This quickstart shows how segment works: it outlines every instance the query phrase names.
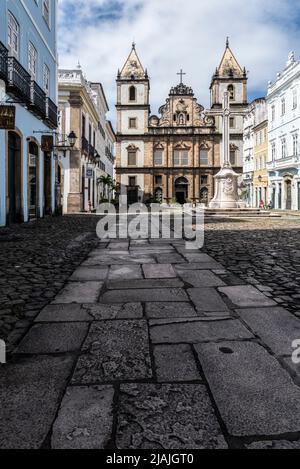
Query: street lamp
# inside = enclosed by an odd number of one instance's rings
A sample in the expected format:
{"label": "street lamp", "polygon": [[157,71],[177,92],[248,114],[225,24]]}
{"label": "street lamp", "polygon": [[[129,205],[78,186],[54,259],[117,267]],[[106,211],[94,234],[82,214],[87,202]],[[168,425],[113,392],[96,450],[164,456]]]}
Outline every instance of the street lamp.
{"label": "street lamp", "polygon": [[69,145],[72,149],[74,147],[77,139],[77,137],[74,131],[71,131],[67,138],[68,138]]}

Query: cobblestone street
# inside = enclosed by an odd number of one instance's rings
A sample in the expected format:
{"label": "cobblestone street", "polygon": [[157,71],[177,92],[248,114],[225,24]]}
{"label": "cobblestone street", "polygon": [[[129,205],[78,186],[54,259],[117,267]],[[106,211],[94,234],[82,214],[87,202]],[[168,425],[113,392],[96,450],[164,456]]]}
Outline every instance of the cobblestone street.
{"label": "cobblestone street", "polygon": [[205,247],[201,250],[186,250],[184,240],[126,240],[98,241],[95,230],[98,217],[88,216],[70,217],[49,219],[0,231],[1,267],[1,304],[0,315],[1,337],[7,340],[10,352],[8,363],[0,367],[0,448],[205,449],[242,448],[300,448],[300,366],[292,363],[292,342],[300,337],[300,216],[275,219],[213,220],[206,224]]}

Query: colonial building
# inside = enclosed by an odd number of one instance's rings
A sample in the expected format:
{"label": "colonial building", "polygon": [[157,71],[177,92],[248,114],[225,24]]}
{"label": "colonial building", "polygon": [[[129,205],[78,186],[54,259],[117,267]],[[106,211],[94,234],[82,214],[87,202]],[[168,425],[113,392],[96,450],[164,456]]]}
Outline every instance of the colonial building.
{"label": "colonial building", "polygon": [[[169,203],[175,201],[182,203],[188,201],[208,203],[214,196],[214,177],[221,168],[222,118],[210,116],[198,102],[192,89],[183,82],[183,73],[179,74],[181,78],[177,86],[172,87],[166,101],[159,110],[159,116],[150,114],[150,79],[137,54],[134,44],[131,52],[122,70],[118,72],[117,83],[117,131],[116,174],[117,180],[128,196],[128,202],[145,201],[161,201]],[[222,109],[224,92],[229,91],[231,106],[236,110],[247,108],[247,80],[246,71],[241,68],[234,56],[227,41],[226,48],[220,64],[216,70],[211,83],[211,109]],[[231,162],[237,172],[242,173],[243,123],[243,115],[230,118]]]}
{"label": "colonial building", "polygon": [[[111,199],[109,188],[103,181],[107,176],[114,177],[114,151],[115,135],[111,123],[105,118],[109,110],[102,84],[88,82],[84,77],[80,64],[75,70],[59,70],[58,86],[59,90],[59,110],[60,120],[59,127],[61,147],[58,152],[60,191],[60,197],[63,213],[71,213],[94,210],[103,199]],[[70,132],[74,132],[77,138],[74,146],[66,150],[63,146]]]}
{"label": "colonial building", "polygon": [[269,174],[269,191],[276,209],[300,210],[300,164],[299,143],[300,121],[300,102],[299,98],[300,82],[300,61],[296,61],[293,52],[289,54],[286,66],[282,72],[277,74],[276,81],[273,83],[269,82],[267,100],[269,120],[269,155],[267,167]]}
{"label": "colonial building", "polygon": [[246,191],[246,196],[247,206],[255,208],[260,206],[260,201],[263,200],[266,206],[268,202],[268,174],[266,169],[268,149],[268,138],[267,136],[268,128],[267,107],[265,98],[257,98],[249,105],[248,112],[244,119],[244,147],[243,180]]}
{"label": "colonial building", "polygon": [[[51,145],[42,145],[43,137],[50,136],[57,127],[57,68],[56,27],[57,1],[43,0],[38,1],[5,0],[1,2],[0,29],[0,226],[7,223],[24,222],[52,213],[55,208],[55,164]],[[12,118],[6,120],[8,112]]]}

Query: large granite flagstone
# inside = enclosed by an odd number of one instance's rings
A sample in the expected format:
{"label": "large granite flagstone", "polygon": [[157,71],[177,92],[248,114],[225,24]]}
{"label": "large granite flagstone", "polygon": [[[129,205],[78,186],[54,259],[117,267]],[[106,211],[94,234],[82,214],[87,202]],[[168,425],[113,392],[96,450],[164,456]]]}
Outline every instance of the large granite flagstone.
{"label": "large granite flagstone", "polygon": [[271,308],[256,308],[236,310],[239,315],[248,325],[275,354],[282,355],[291,355],[293,351],[292,344],[294,340],[300,339],[300,320],[281,307],[275,307]]}
{"label": "large granite flagstone", "polygon": [[293,382],[291,378],[274,357],[267,353],[265,349],[255,342],[226,342],[215,344],[199,344],[195,346],[203,370],[219,410],[230,434],[237,436],[270,435],[298,432],[300,428],[300,389]]}
{"label": "large granite flagstone", "polygon": [[188,303],[166,303],[160,302],[156,303],[155,302],[151,303],[146,303],[146,314],[149,319],[160,318],[177,318],[194,317],[198,317],[197,313],[193,307]]}
{"label": "large granite flagstone", "polygon": [[188,289],[188,293],[191,299],[199,312],[228,312],[228,308],[224,301],[216,290],[212,288],[192,288]]}
{"label": "large granite flagstone", "polygon": [[101,320],[116,319],[143,319],[143,308],[141,303],[127,303],[125,304],[103,304],[87,305],[83,305],[83,308],[86,309],[89,314],[93,319],[97,321]]}
{"label": "large granite flagstone", "polygon": [[113,422],[113,404],[114,390],[112,386],[91,386],[89,387],[69,387],[64,397],[56,420],[53,427],[51,443],[52,449],[104,449],[111,437]]}
{"label": "large granite flagstone", "polygon": [[149,384],[127,384],[120,387],[120,407],[118,415],[117,440],[117,447],[124,449],[175,449],[215,449],[228,448],[222,434],[205,387],[200,384],[165,384],[161,385]]}
{"label": "large granite flagstone", "polygon": [[87,282],[69,282],[66,286],[56,297],[52,304],[61,304],[76,303],[80,304],[85,303],[97,303],[103,284],[103,282],[89,281]]}
{"label": "large granite flagstone", "polygon": [[209,341],[247,339],[254,337],[239,321],[235,320],[203,321],[199,320],[199,321],[192,320],[185,322],[161,325],[153,325],[150,330],[152,342],[155,343],[196,343]]}
{"label": "large granite flagstone", "polygon": [[242,285],[240,286],[231,286],[219,288],[219,291],[225,294],[229,298],[231,302],[237,306],[241,307],[278,306],[275,302],[266,296],[252,285]]}
{"label": "large granite flagstone", "polygon": [[142,379],[150,378],[152,375],[149,348],[149,342],[147,322],[143,320],[120,320],[116,321],[105,321],[93,323],[83,347],[82,352],[76,367],[72,382],[78,384],[93,384],[105,382],[125,380]]}
{"label": "large granite flagstone", "polygon": [[9,363],[1,368],[0,381],[0,449],[39,449],[48,435],[59,404],[59,397],[64,390],[71,372],[74,360],[72,357],[48,357],[43,356],[27,358],[20,360],[16,363]]}
{"label": "large granite flagstone", "polygon": [[194,287],[214,287],[226,285],[221,279],[208,270],[192,270],[188,271],[181,271],[179,275],[184,281],[188,283]]}
{"label": "large granite flagstone", "polygon": [[161,253],[160,254],[156,254],[155,256],[157,263],[162,264],[177,264],[184,263],[186,262],[183,257],[176,253],[172,254],[172,253],[165,254]]}
{"label": "large granite flagstone", "polygon": [[152,302],[156,300],[162,302],[182,302],[189,301],[187,296],[184,290],[180,288],[160,288],[152,289],[151,288],[147,289],[116,290],[105,292],[100,299],[100,302],[105,303],[118,303],[141,302]]}
{"label": "large granite flagstone", "polygon": [[143,271],[146,279],[159,279],[170,278],[174,278],[177,276],[171,264],[147,264],[143,266]]}
{"label": "large granite flagstone", "polygon": [[170,279],[140,279],[126,280],[128,279],[120,280],[114,280],[108,281],[106,286],[108,290],[136,289],[146,289],[163,288],[161,289],[168,288],[184,288],[184,283],[178,278],[172,278]]}
{"label": "large granite flagstone", "polygon": [[87,310],[83,308],[81,304],[62,304],[58,305],[49,305],[44,308],[35,320],[35,322],[43,323],[44,322],[80,322],[91,321],[93,318],[89,314]]}
{"label": "large granite flagstone", "polygon": [[183,271],[190,270],[218,270],[223,268],[223,266],[222,265],[217,263],[217,262],[212,261],[208,263],[196,262],[183,263],[176,265],[174,265],[175,270],[179,273]]}
{"label": "large granite flagstone", "polygon": [[117,265],[140,264],[147,264],[147,263],[151,264],[155,263],[155,259],[152,257],[143,256],[145,257],[139,256],[134,257],[132,256],[94,256],[96,257],[91,257],[85,261],[82,265],[83,267],[90,266],[108,266]]}
{"label": "large granite flagstone", "polygon": [[18,354],[34,354],[53,353],[72,352],[80,349],[88,330],[88,323],[78,323],[41,324],[37,324],[32,327],[23,339],[15,351]]}
{"label": "large granite flagstone", "polygon": [[142,271],[140,266],[138,265],[114,265],[110,267],[108,279],[111,280],[133,279],[139,279],[143,278],[142,275]]}
{"label": "large granite flagstone", "polygon": [[70,278],[71,281],[98,281],[105,280],[107,276],[108,270],[108,268],[86,267],[78,267]]}
{"label": "large granite flagstone", "polygon": [[190,345],[185,345],[180,344],[176,345],[156,345],[154,349],[154,354],[156,369],[156,373],[158,382],[184,382],[199,380],[201,379]]}

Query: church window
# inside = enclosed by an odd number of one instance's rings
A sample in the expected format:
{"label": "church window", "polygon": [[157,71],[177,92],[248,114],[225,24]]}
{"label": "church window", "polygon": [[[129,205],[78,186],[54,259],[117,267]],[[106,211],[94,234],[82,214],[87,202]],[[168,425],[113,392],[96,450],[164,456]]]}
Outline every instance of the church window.
{"label": "church window", "polygon": [[235,119],[236,118],[232,117],[230,119],[230,128],[233,129],[235,128]]}
{"label": "church window", "polygon": [[235,164],[236,166],[236,150],[230,150],[230,164],[234,166]]}
{"label": "church window", "polygon": [[201,176],[201,186],[209,184],[208,183],[208,176],[204,175],[205,176]]}
{"label": "church window", "polygon": [[137,127],[137,119],[135,118],[129,118],[129,129],[136,129]]}
{"label": "church window", "polygon": [[200,152],[200,164],[203,165],[208,165],[208,150],[206,149],[201,149]]}
{"label": "church window", "polygon": [[187,166],[189,162],[189,155],[187,150],[175,150],[174,153],[174,166]]}
{"label": "church window", "polygon": [[129,91],[129,101],[136,101],[136,90],[135,86],[130,86]]}
{"label": "church window", "polygon": [[128,153],[128,166],[136,166],[137,162],[137,151],[135,150],[129,150]]}
{"label": "church window", "polygon": [[235,100],[235,89],[233,85],[229,85],[227,89],[228,91],[230,100]]}
{"label": "church window", "polygon": [[173,119],[174,122],[176,122],[176,114],[174,114]]}
{"label": "church window", "polygon": [[161,150],[155,150],[154,155],[154,164],[157,165],[162,165],[163,163],[163,151]]}
{"label": "church window", "polygon": [[155,184],[158,185],[162,185],[162,177],[160,174],[159,176],[155,176]]}
{"label": "church window", "polygon": [[136,177],[134,176],[129,176],[128,182],[129,180],[129,186],[131,187],[135,187],[136,185]]}

